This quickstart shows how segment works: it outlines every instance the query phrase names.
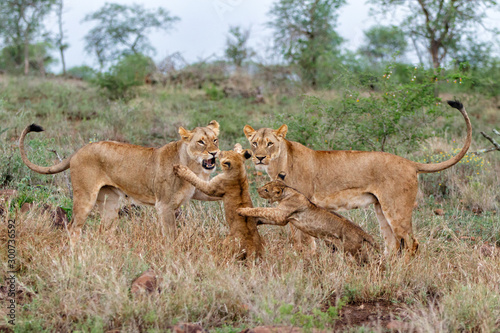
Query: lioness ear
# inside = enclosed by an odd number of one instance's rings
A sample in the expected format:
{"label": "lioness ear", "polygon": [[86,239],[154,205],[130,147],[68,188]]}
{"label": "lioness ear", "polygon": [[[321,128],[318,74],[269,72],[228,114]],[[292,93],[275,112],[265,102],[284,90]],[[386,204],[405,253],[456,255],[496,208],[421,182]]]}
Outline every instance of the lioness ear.
{"label": "lioness ear", "polygon": [[280,138],[285,138],[286,134],[287,134],[288,128],[286,124],[283,124],[279,129],[274,131],[275,135],[279,137]]}
{"label": "lioness ear", "polygon": [[251,139],[250,138],[256,131],[249,125],[245,125],[243,131],[244,129],[244,134],[246,135],[247,139]]}
{"label": "lioness ear", "polygon": [[243,151],[243,149],[241,145],[242,144],[236,143],[233,149],[236,152],[241,154]]}
{"label": "lioness ear", "polygon": [[253,152],[251,150],[247,149],[243,151],[243,157],[246,159],[248,159],[253,156]]}
{"label": "lioness ear", "polygon": [[219,134],[219,125],[217,121],[213,120],[206,126],[213,130],[216,135],[218,136]]}
{"label": "lioness ear", "polygon": [[192,136],[192,132],[187,130],[181,126],[178,131],[179,135],[181,136],[182,140],[187,141],[189,141],[190,140]]}
{"label": "lioness ear", "polygon": [[276,179],[278,180],[279,179],[283,181],[284,181],[285,177],[286,177],[286,173],[283,171],[278,174]]}

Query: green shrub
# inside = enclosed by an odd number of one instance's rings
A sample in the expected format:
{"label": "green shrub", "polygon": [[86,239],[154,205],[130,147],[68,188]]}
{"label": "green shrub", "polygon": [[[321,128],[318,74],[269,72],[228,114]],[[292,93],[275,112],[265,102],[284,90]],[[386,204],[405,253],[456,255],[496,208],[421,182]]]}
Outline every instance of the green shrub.
{"label": "green shrub", "polygon": [[[375,150],[397,153],[403,151],[409,152],[415,149],[421,142],[432,134],[425,125],[432,124],[438,116],[443,114],[452,116],[458,114],[450,111],[449,105],[443,106],[440,99],[434,95],[439,81],[445,79],[441,74],[435,75],[432,70],[426,70],[419,68],[404,68],[404,73],[410,73],[410,77],[406,83],[394,79],[395,68],[390,65],[381,77],[377,78],[368,76],[364,77],[345,72],[339,79],[343,88],[341,92],[341,97],[328,101],[312,96],[306,96],[303,105],[303,112],[294,115],[282,114],[277,117],[280,123],[286,122],[290,128],[289,134],[291,139],[296,140],[314,149]],[[402,69],[398,64],[398,71]]]}
{"label": "green shrub", "polygon": [[95,78],[96,72],[94,69],[88,66],[84,65],[80,66],[77,66],[73,67],[68,70],[67,69],[67,74],[76,78],[81,79],[85,81],[91,81]]}
{"label": "green shrub", "polygon": [[154,71],[155,67],[154,62],[148,57],[141,54],[124,55],[119,61],[106,72],[97,74],[96,78],[93,82],[102,89],[104,90],[106,96],[113,100],[131,98],[131,88],[138,86],[143,85],[146,75]]}

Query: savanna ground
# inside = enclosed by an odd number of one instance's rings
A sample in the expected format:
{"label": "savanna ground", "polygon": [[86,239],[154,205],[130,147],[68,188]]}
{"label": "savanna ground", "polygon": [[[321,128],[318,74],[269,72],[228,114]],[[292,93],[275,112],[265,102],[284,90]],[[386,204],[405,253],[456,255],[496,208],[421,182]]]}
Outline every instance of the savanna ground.
{"label": "savanna ground", "polygon": [[[297,252],[292,245],[289,228],[259,226],[265,242],[265,258],[256,265],[240,263],[226,253],[221,243],[227,233],[222,204],[193,202],[186,206],[178,220],[180,236],[173,244],[164,240],[154,209],[145,207],[122,215],[116,233],[99,233],[99,216],[95,211],[88,219],[80,247],[70,252],[66,231],[54,228],[52,218],[39,207],[22,214],[19,209],[25,201],[61,207],[71,214],[72,203],[67,172],[51,176],[38,175],[23,165],[18,152],[18,137],[25,126],[33,122],[42,125],[47,131],[28,135],[28,155],[36,164],[49,165],[58,160],[52,150],[65,157],[89,141],[114,140],[149,146],[159,146],[178,139],[178,126],[189,128],[206,124],[214,118],[221,124],[221,149],[230,149],[237,141],[248,147],[242,128],[247,123],[256,128],[279,125],[277,114],[301,114],[304,104],[305,94],[269,94],[262,105],[240,97],[214,99],[206,97],[208,91],[161,86],[143,87],[128,101],[110,101],[84,82],[59,79],[19,78],[0,75],[0,168],[2,189],[17,189],[17,195],[4,202],[0,240],[1,251],[0,330],[22,332],[113,331],[134,332],[162,332],[181,322],[197,323],[212,332],[235,332],[259,326],[299,327],[305,331],[326,330],[362,332],[394,330],[407,331],[475,331],[492,332],[500,330],[500,178],[500,151],[478,156],[469,153],[459,165],[438,174],[421,175],[418,207],[414,210],[413,227],[420,244],[419,254],[408,262],[402,258],[382,259],[375,253],[369,263],[362,265],[340,253],[334,253],[320,241],[316,255]],[[450,117],[440,117],[430,126],[435,135],[413,150],[399,154],[416,161],[441,160],[463,144],[465,126],[458,112],[449,108]],[[470,152],[490,145],[478,134],[500,124],[499,101],[463,93],[459,96],[472,118],[474,138]],[[15,327],[9,324],[6,294],[8,219],[15,220],[17,305]],[[131,282],[150,267],[159,275],[161,292],[134,297],[130,292]],[[375,215],[371,208],[344,213],[382,243]],[[267,205],[256,194],[255,188],[267,181],[267,176],[255,171],[248,161],[254,205]],[[325,100],[335,97],[335,92],[320,91],[313,93]]]}

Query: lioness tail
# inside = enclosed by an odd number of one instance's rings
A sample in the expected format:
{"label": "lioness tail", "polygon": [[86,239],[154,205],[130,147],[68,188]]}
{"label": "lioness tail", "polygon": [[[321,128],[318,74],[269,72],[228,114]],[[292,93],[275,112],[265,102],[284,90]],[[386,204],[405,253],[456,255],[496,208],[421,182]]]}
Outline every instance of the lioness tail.
{"label": "lioness tail", "polygon": [[70,157],[59,163],[53,166],[47,167],[38,166],[30,161],[27,158],[24,146],[24,140],[26,135],[31,132],[41,132],[45,130],[40,126],[35,124],[31,124],[25,128],[20,137],[19,141],[19,145],[21,157],[24,163],[32,170],[38,173],[43,174],[53,174],[61,172],[69,168],[70,164],[71,157]]}
{"label": "lioness tail", "polygon": [[463,147],[461,151],[457,155],[446,161],[438,163],[432,164],[419,163],[415,162],[417,169],[417,173],[428,173],[437,172],[448,168],[459,162],[467,152],[469,148],[471,143],[472,131],[471,123],[464,106],[458,101],[448,101],[448,104],[452,107],[458,109],[461,113],[466,123],[467,130],[467,134],[465,142]]}

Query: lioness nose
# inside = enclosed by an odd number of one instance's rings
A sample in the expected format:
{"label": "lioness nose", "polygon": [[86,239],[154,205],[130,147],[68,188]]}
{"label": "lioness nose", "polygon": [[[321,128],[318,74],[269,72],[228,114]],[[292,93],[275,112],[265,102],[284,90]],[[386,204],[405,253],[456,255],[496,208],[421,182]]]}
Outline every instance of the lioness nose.
{"label": "lioness nose", "polygon": [[258,159],[261,163],[265,157],[266,156],[256,156],[257,160]]}
{"label": "lioness nose", "polygon": [[211,154],[214,158],[217,154],[217,151],[213,152],[209,152],[209,154]]}

